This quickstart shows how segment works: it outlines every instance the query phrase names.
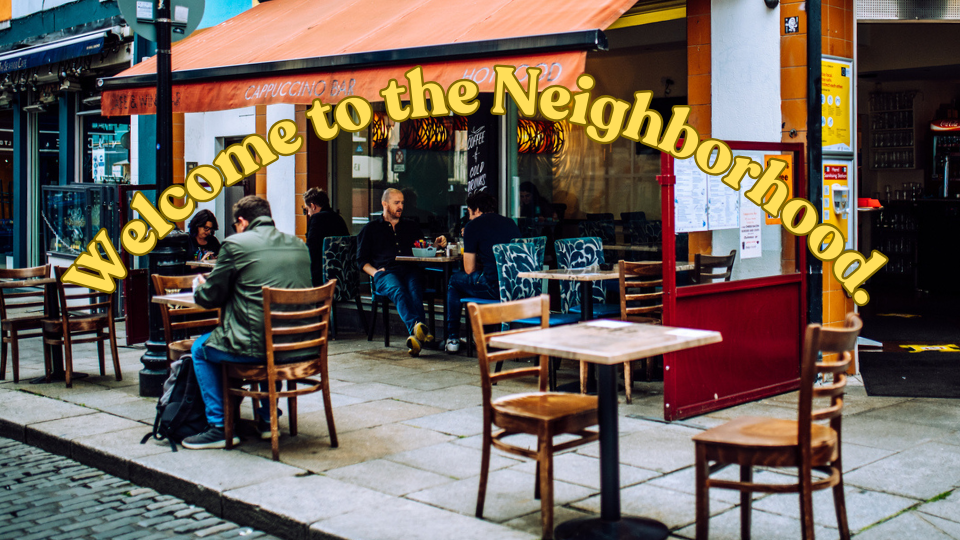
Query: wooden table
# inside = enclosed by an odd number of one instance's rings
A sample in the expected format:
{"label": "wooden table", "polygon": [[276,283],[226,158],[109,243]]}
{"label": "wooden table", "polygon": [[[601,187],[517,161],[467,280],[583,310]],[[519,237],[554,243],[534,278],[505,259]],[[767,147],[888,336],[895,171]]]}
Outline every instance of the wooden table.
{"label": "wooden table", "polygon": [[156,295],[152,297],[152,302],[156,303],[165,304],[178,307],[195,308],[202,308],[195,301],[193,292],[188,292],[186,293],[179,293],[160,295]]}
{"label": "wooden table", "polygon": [[213,269],[216,263],[216,260],[206,260],[202,261],[189,261],[185,264],[190,267],[202,268]]}
{"label": "wooden table", "polygon": [[632,538],[648,540],[663,540],[669,535],[669,529],[663,524],[652,519],[621,516],[620,499],[617,393],[617,365],[625,362],[723,341],[718,332],[603,320],[495,337],[490,340],[490,346],[507,349],[518,349],[532,353],[591,362],[599,365],[598,406],[601,479],[601,517],[578,518],[561,524],[556,528],[555,539],[613,539]]}
{"label": "wooden table", "polygon": [[[56,286],[57,280],[53,277],[0,282],[0,288],[6,289],[44,286],[46,290],[46,297],[44,309],[45,318],[56,319],[60,317],[58,291]],[[30,384],[41,384],[51,382],[60,382],[65,381],[65,373],[62,348],[53,348],[51,352],[53,371],[45,375],[31,380]],[[87,373],[74,372],[71,378],[76,379],[87,377]],[[7,305],[11,308],[16,306]]]}
{"label": "wooden table", "polygon": [[[442,290],[438,291],[444,306],[444,342],[446,339],[446,320],[449,315],[446,304],[446,288],[450,280],[453,266],[462,260],[462,255],[458,254],[450,256],[445,255],[429,257],[403,256],[394,257],[396,261],[417,263],[440,264],[442,268],[443,275]],[[436,336],[436,328],[431,330]]]}

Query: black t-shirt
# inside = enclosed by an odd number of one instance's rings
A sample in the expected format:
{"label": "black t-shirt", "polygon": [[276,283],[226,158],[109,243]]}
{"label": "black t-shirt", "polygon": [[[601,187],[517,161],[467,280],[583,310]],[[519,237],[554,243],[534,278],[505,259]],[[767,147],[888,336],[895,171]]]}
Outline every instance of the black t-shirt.
{"label": "black t-shirt", "polygon": [[358,236],[358,249],[357,262],[361,271],[365,264],[371,264],[375,269],[383,268],[388,271],[399,267],[400,263],[395,262],[395,257],[399,255],[411,256],[414,243],[418,240],[424,239],[419,225],[411,220],[401,219],[395,228],[381,216],[369,222],[361,231]]}
{"label": "black t-shirt", "polygon": [[187,256],[189,261],[200,261],[207,252],[211,252],[210,258],[216,258],[220,249],[220,242],[215,236],[211,235],[206,238],[207,244],[202,246],[197,243],[194,236],[189,236],[188,251]]}
{"label": "black t-shirt", "polygon": [[477,271],[482,272],[485,278],[496,279],[496,263],[492,247],[497,244],[508,243],[513,239],[521,236],[519,228],[513,220],[493,212],[487,212],[470,221],[465,225],[463,238],[464,242],[464,252],[477,254]]}
{"label": "black t-shirt", "polygon": [[311,260],[311,273],[313,285],[318,286],[323,285],[322,278],[322,268],[323,242],[325,238],[333,236],[350,236],[349,230],[342,217],[332,210],[323,210],[308,217],[308,227],[306,235],[306,242],[310,252]]}

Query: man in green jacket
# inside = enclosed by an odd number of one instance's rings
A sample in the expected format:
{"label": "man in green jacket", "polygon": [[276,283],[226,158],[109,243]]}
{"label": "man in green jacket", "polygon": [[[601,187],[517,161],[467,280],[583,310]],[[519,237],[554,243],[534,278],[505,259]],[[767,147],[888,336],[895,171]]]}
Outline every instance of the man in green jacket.
{"label": "man in green jacket", "polygon": [[[208,428],[205,432],[183,439],[183,447],[191,449],[225,448],[221,362],[265,364],[265,343],[262,298],[262,287],[293,289],[311,288],[310,257],[306,244],[297,237],[277,230],[272,219],[268,200],[254,196],[246,196],[233,206],[236,233],[222,243],[217,263],[206,279],[200,275],[194,293],[196,303],[205,308],[221,308],[221,324],[211,332],[196,339],[192,347],[194,368],[206,409]],[[259,431],[269,433],[269,424],[262,415],[257,424]]]}

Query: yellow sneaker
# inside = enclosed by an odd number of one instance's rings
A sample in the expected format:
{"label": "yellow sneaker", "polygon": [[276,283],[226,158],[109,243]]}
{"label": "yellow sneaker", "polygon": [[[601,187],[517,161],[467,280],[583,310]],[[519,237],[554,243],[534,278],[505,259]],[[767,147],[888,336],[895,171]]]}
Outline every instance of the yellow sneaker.
{"label": "yellow sneaker", "polygon": [[421,344],[419,340],[414,336],[409,336],[406,341],[406,344],[408,348],[408,354],[413,357],[418,357],[421,351]]}
{"label": "yellow sneaker", "polygon": [[429,343],[434,341],[434,337],[431,333],[430,335],[428,326],[423,323],[416,323],[414,335],[419,342],[424,343]]}

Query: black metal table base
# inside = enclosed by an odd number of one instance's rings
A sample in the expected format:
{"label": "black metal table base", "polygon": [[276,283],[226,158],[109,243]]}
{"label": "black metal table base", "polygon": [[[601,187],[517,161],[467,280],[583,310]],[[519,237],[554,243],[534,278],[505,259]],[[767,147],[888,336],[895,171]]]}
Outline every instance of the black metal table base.
{"label": "black metal table base", "polygon": [[[29,381],[32,384],[40,384],[58,382],[65,382],[65,372],[54,372],[50,377],[48,382],[46,375],[38,377]],[[86,373],[80,372],[73,372],[72,375],[71,382],[80,379],[90,376]]]}
{"label": "black metal table base", "polygon": [[559,540],[663,540],[669,536],[669,529],[662,523],[651,519],[634,517],[623,517],[617,521],[606,521],[599,517],[584,517],[565,522],[556,527],[554,538]]}

